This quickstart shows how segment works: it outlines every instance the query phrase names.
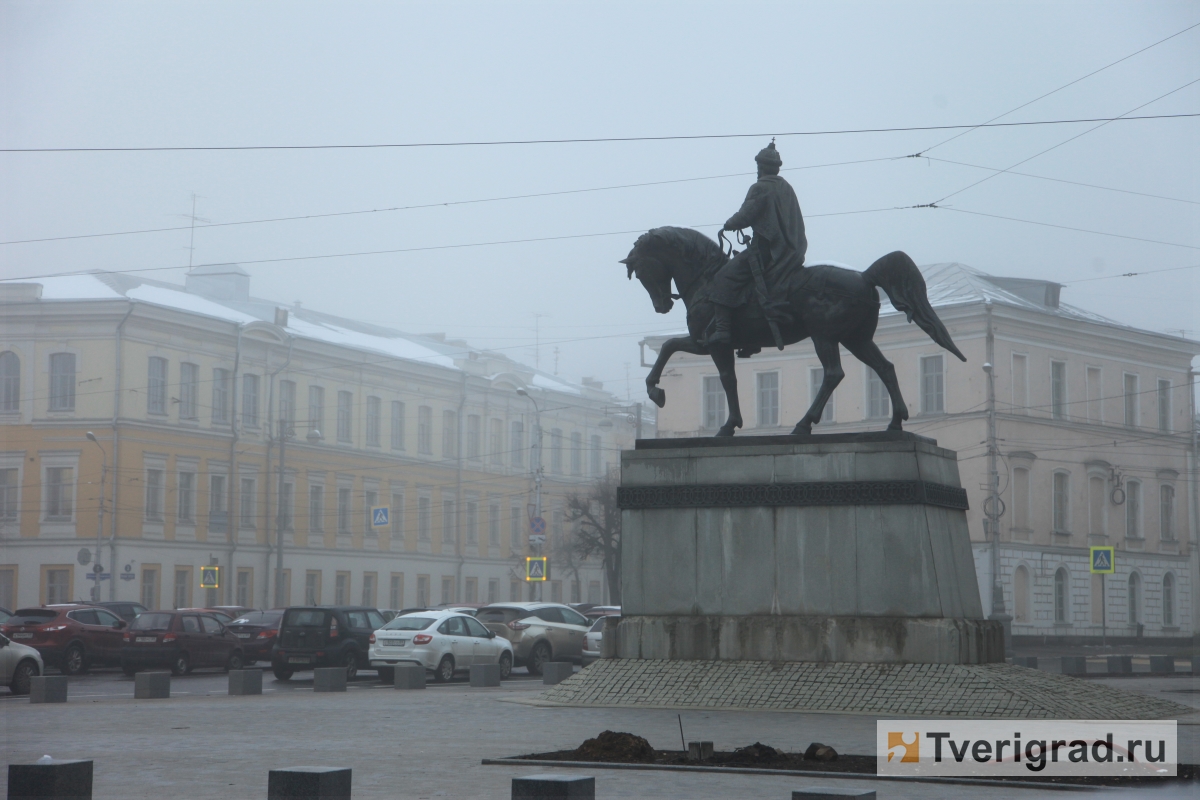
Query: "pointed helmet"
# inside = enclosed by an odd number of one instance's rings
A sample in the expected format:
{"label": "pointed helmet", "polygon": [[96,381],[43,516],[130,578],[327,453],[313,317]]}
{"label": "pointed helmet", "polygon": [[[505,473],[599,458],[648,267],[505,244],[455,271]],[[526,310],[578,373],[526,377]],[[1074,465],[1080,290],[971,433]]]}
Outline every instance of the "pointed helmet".
{"label": "pointed helmet", "polygon": [[782,160],[775,146],[774,138],[772,141],[756,155],[755,160],[756,162],[765,166],[773,167],[777,168],[781,166]]}

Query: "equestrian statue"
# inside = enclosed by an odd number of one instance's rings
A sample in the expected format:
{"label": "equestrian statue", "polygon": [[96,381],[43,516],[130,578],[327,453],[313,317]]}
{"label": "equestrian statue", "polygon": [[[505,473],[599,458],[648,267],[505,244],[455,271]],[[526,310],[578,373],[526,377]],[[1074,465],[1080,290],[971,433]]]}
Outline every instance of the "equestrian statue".
{"label": "equestrian statue", "polygon": [[[730,414],[716,436],[732,436],[743,424],[737,392],[734,354],[747,359],[770,345],[782,347],[811,337],[825,375],[812,405],[791,433],[809,435],[844,373],[840,363],[839,344],[876,372],[889,392],[893,411],[888,430],[899,430],[909,415],[898,385],[894,368],[873,342],[880,306],[877,287],[883,289],[896,309],[903,312],[942,347],[966,361],[928,301],[924,279],[911,258],[900,250],[881,257],[864,272],[823,264],[803,266],[807,245],[800,205],[792,186],[778,174],[782,163],[773,141],[756,156],[758,180],[752,185],[741,208],[724,225],[717,242],[690,228],[658,227],[640,236],[625,260],[628,277],[638,276],[658,313],[669,313],[676,298],[685,303],[689,335],[666,340],[646,380],[649,398],[662,408],[667,397],[658,384],[667,362],[677,351],[710,356],[717,367]],[[725,251],[724,231],[733,231],[746,249]],[[742,236],[746,228],[752,229],[752,237]]]}

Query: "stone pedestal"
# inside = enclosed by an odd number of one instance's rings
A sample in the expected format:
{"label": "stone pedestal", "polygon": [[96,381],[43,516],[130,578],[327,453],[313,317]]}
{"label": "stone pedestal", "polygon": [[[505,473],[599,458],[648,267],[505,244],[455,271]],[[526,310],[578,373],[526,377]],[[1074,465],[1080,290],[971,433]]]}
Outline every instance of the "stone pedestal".
{"label": "stone pedestal", "polygon": [[968,500],[960,484],[956,456],[929,439],[901,431],[836,435],[640,440],[635,451],[624,451],[618,501],[623,510],[622,565],[623,616],[616,636],[618,658],[705,660],[976,664],[1004,660],[1002,626],[984,619],[965,515]]}
{"label": "stone pedestal", "polygon": [[313,670],[314,692],[347,692],[347,674],[345,668],[339,667],[317,668]]}
{"label": "stone pedestal", "polygon": [[268,800],[350,800],[352,785],[352,769],[339,767],[309,766],[294,767],[269,771],[268,786]]}
{"label": "stone pedestal", "polygon": [[91,800],[93,792],[93,760],[67,760],[51,759],[46,763],[22,764],[9,764],[8,771],[7,796],[12,800],[32,800],[39,797],[48,800]]}
{"label": "stone pedestal", "polygon": [[135,675],[135,690],[134,695],[135,699],[166,699],[170,697],[170,690],[171,674],[167,672],[140,672]]}
{"label": "stone pedestal", "polygon": [[470,677],[470,686],[478,688],[497,687],[501,686],[501,669],[499,664],[477,664],[470,667],[469,675]]}
{"label": "stone pedestal", "polygon": [[30,680],[30,703],[36,704],[43,703],[66,703],[68,699],[68,676],[32,676]]}
{"label": "stone pedestal", "polygon": [[416,689],[426,689],[426,671],[423,665],[417,664],[401,664],[394,667],[394,688],[403,690]]}
{"label": "stone pedestal", "polygon": [[256,669],[247,670],[231,670],[228,675],[228,694],[233,695],[262,695],[262,670]]}

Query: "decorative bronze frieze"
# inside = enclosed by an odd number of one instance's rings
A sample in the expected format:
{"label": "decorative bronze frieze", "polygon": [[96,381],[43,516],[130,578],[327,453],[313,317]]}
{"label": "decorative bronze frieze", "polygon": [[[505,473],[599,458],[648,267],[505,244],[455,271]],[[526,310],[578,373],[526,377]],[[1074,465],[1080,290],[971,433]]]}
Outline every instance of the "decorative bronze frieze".
{"label": "decorative bronze frieze", "polygon": [[703,507],[779,507],[922,504],[961,510],[969,508],[965,489],[924,481],[823,481],[815,482],[768,484],[725,484],[619,487],[617,501],[621,509],[649,509]]}

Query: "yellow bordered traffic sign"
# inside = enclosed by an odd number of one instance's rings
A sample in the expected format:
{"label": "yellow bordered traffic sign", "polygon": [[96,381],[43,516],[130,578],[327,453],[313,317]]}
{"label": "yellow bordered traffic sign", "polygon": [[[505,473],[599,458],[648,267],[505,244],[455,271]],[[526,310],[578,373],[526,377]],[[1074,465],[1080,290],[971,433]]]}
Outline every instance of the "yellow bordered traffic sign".
{"label": "yellow bordered traffic sign", "polygon": [[540,582],[548,580],[548,557],[544,556],[538,557],[526,557],[526,575],[525,580],[531,582]]}
{"label": "yellow bordered traffic sign", "polygon": [[216,589],[220,588],[220,566],[209,565],[200,567],[200,588],[205,589]]}
{"label": "yellow bordered traffic sign", "polygon": [[1115,548],[1111,546],[1092,546],[1090,549],[1090,572],[1094,574],[1113,574],[1115,571]]}

